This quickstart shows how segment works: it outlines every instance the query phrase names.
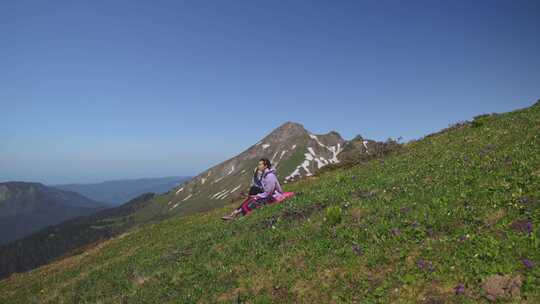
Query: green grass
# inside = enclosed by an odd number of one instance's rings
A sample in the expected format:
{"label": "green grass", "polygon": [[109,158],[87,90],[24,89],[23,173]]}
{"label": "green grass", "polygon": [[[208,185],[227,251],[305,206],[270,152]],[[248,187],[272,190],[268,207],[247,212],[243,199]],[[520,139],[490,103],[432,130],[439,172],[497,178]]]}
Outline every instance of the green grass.
{"label": "green grass", "polygon": [[[266,206],[234,222],[224,222],[219,218],[238,204],[198,214],[173,218],[139,228],[78,255],[51,264],[27,273],[13,276],[0,282],[0,303],[207,303],[222,302],[275,303],[404,303],[427,302],[454,303],[486,303],[480,284],[486,277],[495,274],[522,275],[521,302],[540,303],[540,162],[540,104],[529,108],[508,113],[478,117],[474,123],[467,123],[407,144],[402,152],[362,165],[339,169],[286,185],[285,190],[298,192],[296,197],[282,204]],[[466,286],[463,294],[455,295],[453,288],[459,284]],[[530,233],[519,224],[519,220],[533,225]],[[527,270],[521,259],[528,259],[536,265]],[[330,220],[326,216],[340,218]]]}

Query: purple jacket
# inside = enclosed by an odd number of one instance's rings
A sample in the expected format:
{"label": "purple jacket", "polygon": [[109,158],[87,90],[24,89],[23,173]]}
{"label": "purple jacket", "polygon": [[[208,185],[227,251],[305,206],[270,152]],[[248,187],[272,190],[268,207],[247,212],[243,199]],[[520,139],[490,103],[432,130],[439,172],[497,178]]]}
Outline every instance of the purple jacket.
{"label": "purple jacket", "polygon": [[265,169],[262,176],[262,183],[264,191],[264,192],[257,194],[257,197],[261,198],[265,198],[271,195],[275,198],[281,194],[283,193],[283,191],[280,185],[276,175],[276,170],[273,168],[269,169]]}

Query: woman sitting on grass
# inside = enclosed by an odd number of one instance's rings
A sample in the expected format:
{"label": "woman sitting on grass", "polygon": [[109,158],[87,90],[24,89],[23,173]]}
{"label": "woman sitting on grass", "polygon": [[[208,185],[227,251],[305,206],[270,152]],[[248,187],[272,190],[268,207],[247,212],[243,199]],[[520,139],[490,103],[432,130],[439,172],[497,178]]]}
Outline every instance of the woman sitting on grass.
{"label": "woman sitting on grass", "polygon": [[241,206],[237,208],[229,215],[223,216],[222,219],[227,220],[233,219],[240,214],[245,215],[254,209],[266,204],[276,201],[278,196],[284,194],[276,175],[276,170],[272,168],[269,159],[264,158],[260,159],[257,167],[260,172],[262,172],[261,183],[264,191],[257,194],[252,194],[253,186],[250,192],[250,196],[243,202]]}

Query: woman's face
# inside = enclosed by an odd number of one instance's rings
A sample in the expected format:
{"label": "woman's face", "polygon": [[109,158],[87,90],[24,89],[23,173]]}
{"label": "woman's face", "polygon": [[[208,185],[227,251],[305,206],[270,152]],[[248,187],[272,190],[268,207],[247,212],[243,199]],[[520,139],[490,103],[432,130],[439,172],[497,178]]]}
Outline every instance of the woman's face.
{"label": "woman's face", "polygon": [[264,171],[266,167],[265,166],[263,161],[259,161],[257,166],[258,170],[262,172],[263,171]]}

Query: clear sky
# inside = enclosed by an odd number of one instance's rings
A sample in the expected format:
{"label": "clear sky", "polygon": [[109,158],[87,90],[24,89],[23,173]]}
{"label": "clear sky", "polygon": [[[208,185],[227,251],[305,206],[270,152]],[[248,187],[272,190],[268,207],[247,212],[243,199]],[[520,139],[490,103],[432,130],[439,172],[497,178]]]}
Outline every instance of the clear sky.
{"label": "clear sky", "polygon": [[540,98],[540,1],[239,1],[34,1],[0,1],[0,180],[24,180],[48,183],[92,182],[110,179],[196,174],[241,152],[286,121],[299,122],[316,134],[336,130],[347,140],[359,134],[367,138],[381,140],[402,136],[406,140],[418,138],[479,114],[508,111],[528,106]]}

